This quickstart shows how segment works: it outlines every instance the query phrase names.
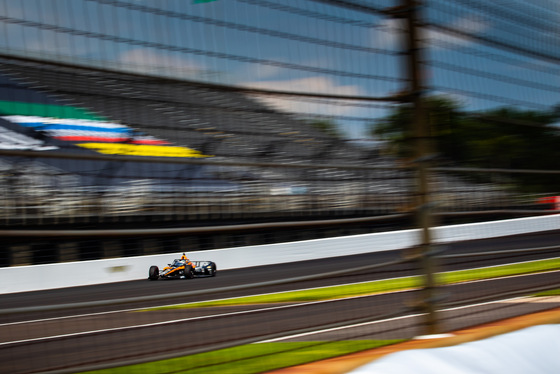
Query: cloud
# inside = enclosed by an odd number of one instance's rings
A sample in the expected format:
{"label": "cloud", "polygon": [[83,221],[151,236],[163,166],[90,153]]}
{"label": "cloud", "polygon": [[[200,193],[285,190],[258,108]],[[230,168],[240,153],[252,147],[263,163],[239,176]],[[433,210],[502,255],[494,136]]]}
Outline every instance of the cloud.
{"label": "cloud", "polygon": [[[395,49],[399,48],[404,33],[406,29],[405,21],[398,19],[383,19],[371,32],[371,41],[372,47],[377,48]],[[428,42],[426,44],[436,47],[441,43],[445,44],[448,49],[450,44],[457,47],[473,43],[471,38],[433,29],[422,29],[420,37]],[[467,34],[476,35],[482,33],[491,27],[490,25],[480,17],[467,16],[456,19],[452,22],[445,26]]]}
{"label": "cloud", "polygon": [[489,24],[480,17],[465,17],[459,19],[455,22],[453,26],[458,29],[462,31],[467,33],[478,34],[485,31],[489,28]]}
{"label": "cloud", "polygon": [[[428,42],[428,44],[437,47],[440,42],[444,43],[448,49],[450,44],[458,47],[470,44],[473,42],[472,38],[465,36],[459,36],[455,34],[432,29],[426,29],[424,37]],[[480,18],[476,17],[462,17],[445,26],[454,29],[466,34],[475,35],[480,34],[490,28],[489,24]]]}
{"label": "cloud", "polygon": [[280,74],[283,72],[283,69],[278,66],[267,65],[259,64],[257,65],[251,64],[246,67],[247,76],[251,76],[257,79],[266,79],[271,78]]}
{"label": "cloud", "polygon": [[[360,87],[352,85],[338,85],[332,79],[325,77],[310,77],[301,79],[278,81],[271,81],[249,82],[241,84],[247,87],[283,91],[309,93],[316,93],[353,96],[364,95]],[[350,105],[346,106],[342,105],[333,105],[327,102],[319,102],[298,98],[288,98],[274,97],[266,95],[254,95],[258,100],[278,110],[294,113],[326,115],[344,115],[356,109]]]}
{"label": "cloud", "polygon": [[92,50],[86,43],[79,43],[84,40],[74,40],[71,35],[57,34],[48,32],[44,32],[36,39],[30,40],[26,40],[26,44],[25,49],[30,52],[57,56],[68,56],[85,57],[94,52]]}
{"label": "cloud", "polygon": [[203,67],[198,64],[194,61],[183,57],[174,56],[170,53],[154,51],[149,49],[144,49],[140,48],[127,51],[119,55],[117,59],[119,63],[128,69],[143,73],[149,73],[166,71],[170,74],[178,74],[181,76],[189,76],[204,71]]}
{"label": "cloud", "polygon": [[398,19],[383,19],[376,27],[371,29],[371,45],[373,48],[392,49],[396,49],[399,45],[401,38],[401,36],[405,29],[405,24],[404,20]]}

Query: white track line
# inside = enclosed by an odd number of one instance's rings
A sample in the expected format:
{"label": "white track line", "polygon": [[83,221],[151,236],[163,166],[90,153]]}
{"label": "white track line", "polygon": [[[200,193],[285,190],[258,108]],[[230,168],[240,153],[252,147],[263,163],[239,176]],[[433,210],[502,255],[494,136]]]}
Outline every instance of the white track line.
{"label": "white track line", "polygon": [[[333,300],[322,300],[318,301],[256,309],[254,310],[224,313],[205,316],[193,317],[147,324],[97,330],[66,334],[37,338],[6,342],[0,343],[0,346],[4,346],[21,343],[29,343],[71,337],[85,336],[99,333],[123,331],[139,328],[152,327],[213,318],[255,313],[266,311],[285,309],[316,304],[340,301],[342,299],[335,299]],[[376,324],[421,316],[423,314],[412,314],[414,315],[403,316],[380,320],[332,328],[267,340],[260,341],[253,344],[272,342],[286,340],[311,335],[340,330]],[[464,309],[488,305],[522,299],[523,297],[510,298],[464,306],[450,308],[439,310],[444,312]],[[370,295],[362,296],[347,297],[343,300],[347,300],[368,297]],[[405,291],[396,291],[396,293]]]}
{"label": "white track line", "polygon": [[[162,322],[122,327],[109,329],[103,329],[76,333],[68,334],[64,334],[38,338],[20,340],[0,343],[0,346],[4,346],[22,343],[31,343],[43,341],[52,340],[63,338],[85,336],[100,333],[123,331],[139,328],[160,326],[191,321],[245,314],[255,313],[264,311],[284,309],[308,305],[337,301],[338,300],[321,300],[323,301],[301,303],[299,304],[257,309],[257,310],[234,312],[205,316],[193,317]],[[253,344],[273,342],[291,339],[311,335],[340,330],[370,325],[399,320],[421,316],[423,314],[415,314],[413,315],[403,316],[351,325],[315,331],[313,332],[299,334],[273,339],[260,341]],[[507,299],[471,305],[440,310],[442,311],[450,311],[505,302],[510,300],[521,299],[519,298],[509,298]],[[363,297],[365,296],[352,297],[355,298]]]}
{"label": "white track line", "polygon": [[[333,287],[350,286],[374,282],[376,281],[363,281],[359,282],[333,285],[308,288],[276,292],[257,294],[226,298],[197,301],[185,303],[168,304],[168,305],[146,307],[125,309],[111,311],[91,313],[57,317],[53,317],[41,319],[12,322],[0,324],[0,327],[12,325],[53,321],[65,319],[88,317],[95,316],[118,313],[132,312],[152,309],[155,308],[163,308],[202,303],[207,303],[231,300],[249,297],[255,297],[273,295],[285,293],[295,292],[316,290]],[[411,277],[413,276],[407,276],[403,277],[399,277],[382,279],[379,281],[386,281],[397,280]],[[387,292],[385,294],[408,291],[406,290],[400,290],[398,291]],[[364,295],[368,297],[373,295]]]}
{"label": "white track line", "polygon": [[[284,337],[266,340],[254,343],[255,344],[263,343],[274,342],[296,338],[305,336],[346,329],[376,324],[385,322],[389,322],[399,320],[421,316],[423,314],[415,314],[413,315],[403,316],[374,321],[339,327],[298,334],[293,335]],[[499,303],[506,303],[519,300],[526,298],[525,295],[521,297],[516,297],[492,301],[474,304],[465,306],[454,307],[438,310],[441,312],[446,312],[459,310],[488,305]],[[416,337],[415,339],[422,338],[420,337]]]}
{"label": "white track line", "polygon": [[[288,305],[284,305],[243,311],[232,312],[202,316],[158,322],[154,323],[121,327],[89,331],[51,336],[38,338],[27,339],[0,343],[0,346],[21,343],[25,343],[62,338],[82,336],[99,333],[123,331],[132,329],[166,325],[178,323],[222,317],[254,313],[291,308],[310,305],[340,301],[343,299],[334,299],[332,300],[322,300]],[[369,297],[372,295],[361,295],[346,298],[343,300],[348,300]],[[405,291],[397,291],[393,293],[403,292]]]}
{"label": "white track line", "polygon": [[[61,320],[67,319],[88,317],[120,313],[133,312],[152,309],[153,308],[163,308],[201,303],[207,303],[231,300],[240,298],[242,297],[233,297],[229,298],[215,299],[185,303],[171,304],[160,306],[125,309],[111,311],[74,315],[22,321],[5,323],[0,324],[0,327],[22,324],[37,323]],[[243,298],[248,297],[266,296],[284,293],[315,290],[332,287],[347,286],[376,282],[376,280],[372,281],[367,281],[310,288],[285,291],[242,296]],[[504,279],[521,277],[549,273],[560,272],[560,270],[553,270],[544,272],[507,276],[496,278],[475,280],[469,281],[459,282],[451,284],[465,284],[489,281],[499,279]],[[409,289],[407,290],[402,290],[358,296],[356,297],[364,297],[409,291],[414,289]],[[377,281],[385,281],[396,280],[413,277],[414,275],[410,276],[400,277],[382,279]],[[354,297],[347,298],[341,298],[327,301],[335,301],[356,298]],[[471,270],[476,270],[481,268],[468,269]]]}
{"label": "white track line", "polygon": [[[421,316],[424,314],[415,314],[411,315],[396,317],[368,322],[360,323],[352,325],[338,327],[315,331],[313,332],[303,333],[279,338],[271,339],[260,341],[254,344],[274,342],[318,334],[322,333],[335,331],[352,328],[377,324],[387,322],[388,322]],[[515,298],[511,298],[500,300],[470,305],[438,310],[443,312],[447,311],[451,311],[476,307],[488,305],[505,302],[511,300],[520,299],[520,296]]]}

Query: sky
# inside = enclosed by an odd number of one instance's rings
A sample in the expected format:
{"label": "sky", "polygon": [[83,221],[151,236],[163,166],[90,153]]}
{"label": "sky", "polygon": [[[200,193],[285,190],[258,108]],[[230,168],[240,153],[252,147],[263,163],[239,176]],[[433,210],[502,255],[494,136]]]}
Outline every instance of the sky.
{"label": "sky", "polygon": [[[328,5],[319,0],[219,0],[203,3],[186,0],[0,0],[0,48],[3,52],[180,78],[279,90],[355,96],[389,97],[406,88],[402,38],[403,23],[399,20]],[[560,44],[560,7],[556,2],[545,0],[499,2],[490,4],[480,0],[432,0],[420,9],[424,20],[445,28],[422,28],[424,69],[430,93],[446,95],[461,103],[466,110],[476,111],[508,106],[534,110],[547,110],[560,102],[560,53],[556,47]],[[260,99],[281,110],[308,115],[322,115],[335,121],[349,138],[368,137],[368,126],[391,111],[392,103],[304,100],[300,98],[290,100],[266,97]],[[397,1],[387,0],[367,1],[353,1],[380,9],[395,5]],[[485,37],[518,47],[522,51],[512,51],[482,42]],[[461,31],[462,36],[444,31],[446,28]]]}

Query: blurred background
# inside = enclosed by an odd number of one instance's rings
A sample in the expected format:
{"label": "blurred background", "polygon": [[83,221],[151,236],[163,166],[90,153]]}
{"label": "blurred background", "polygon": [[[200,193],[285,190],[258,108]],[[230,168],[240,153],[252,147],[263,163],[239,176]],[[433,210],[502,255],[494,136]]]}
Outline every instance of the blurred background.
{"label": "blurred background", "polygon": [[[413,169],[415,127],[424,127],[430,144],[427,153],[438,161],[433,165],[456,169],[432,172],[428,182],[439,213],[497,211],[510,216],[521,210],[549,210],[558,194],[558,173],[518,173],[516,169],[555,170],[559,156],[559,122],[557,5],[544,1],[483,6],[477,1],[433,1],[422,3],[415,48],[422,50],[413,63],[406,37],[407,24],[394,8],[397,2],[263,1],[30,1],[2,1],[0,80],[1,145],[1,220],[6,227],[127,227],[133,220],[135,227],[211,225],[296,220],[330,219],[411,213],[415,204],[411,199],[417,185]],[[25,252],[3,254],[1,266],[106,257],[98,250],[76,250],[66,256],[57,249]],[[191,250],[282,240],[277,233],[261,233],[258,237],[241,235],[227,243],[212,243],[213,239],[196,237],[188,244]],[[304,238],[363,231],[358,227],[284,234]],[[423,116],[418,126],[411,69],[418,72]],[[143,250],[122,249],[122,254],[143,254]]]}
{"label": "blurred background", "polygon": [[[188,0],[0,0],[0,217],[3,245],[0,254],[0,268],[252,246],[420,228],[425,232],[421,245],[430,246],[429,228],[435,225],[459,224],[548,215],[560,211],[560,73],[559,4],[548,0],[488,2],[476,0],[378,1],[354,0]],[[99,231],[157,229],[150,235]],[[180,234],[159,231],[171,228],[188,228]],[[73,231],[98,230],[90,235]],[[44,230],[61,233],[46,237]]]}

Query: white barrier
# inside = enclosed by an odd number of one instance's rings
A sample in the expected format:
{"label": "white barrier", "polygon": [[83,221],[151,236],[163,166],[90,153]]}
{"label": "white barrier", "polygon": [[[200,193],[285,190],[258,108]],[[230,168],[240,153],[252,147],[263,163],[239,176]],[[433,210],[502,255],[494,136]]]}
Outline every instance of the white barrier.
{"label": "white barrier", "polygon": [[[416,245],[419,237],[418,230],[402,230],[398,231],[265,245],[230,248],[187,253],[191,260],[210,260],[216,262],[219,270],[258,266],[368,253],[400,249]],[[145,279],[150,265],[157,265],[161,267],[180,255],[180,249],[176,255],[171,254],[133,257],[64,263],[0,268],[0,294],[21,292]],[[480,223],[439,227],[434,229],[435,240],[440,243],[505,236],[560,229],[560,214],[541,217],[535,217]]]}
{"label": "white barrier", "polygon": [[465,374],[476,373],[499,374],[505,373],[512,374],[539,374],[560,373],[560,325],[541,325],[478,341],[471,342],[449,347],[426,349],[420,349],[398,352],[386,356],[350,372],[352,374],[399,374],[403,373],[420,374]]}

